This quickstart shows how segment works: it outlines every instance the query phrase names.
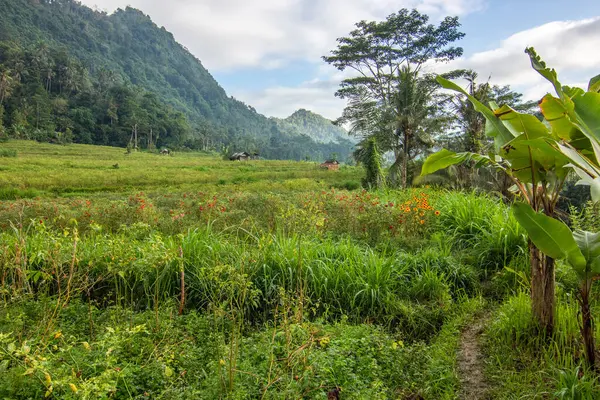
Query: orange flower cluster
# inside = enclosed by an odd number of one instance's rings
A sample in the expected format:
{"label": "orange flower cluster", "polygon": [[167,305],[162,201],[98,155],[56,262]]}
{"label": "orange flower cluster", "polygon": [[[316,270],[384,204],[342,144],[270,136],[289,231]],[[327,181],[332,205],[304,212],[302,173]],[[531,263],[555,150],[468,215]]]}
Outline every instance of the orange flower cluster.
{"label": "orange flower cluster", "polygon": [[382,232],[387,232],[393,236],[420,235],[432,216],[440,214],[430,203],[429,193],[417,191],[407,192],[398,192],[398,200],[385,199],[367,191],[357,192],[339,192],[333,189],[329,191],[323,191],[317,196],[307,195],[302,198],[302,208],[328,217],[318,222],[318,227],[324,230],[344,233],[349,232],[377,237]]}
{"label": "orange flower cluster", "polygon": [[421,211],[430,211],[434,209],[429,203],[429,198],[428,194],[422,192],[418,195],[413,196],[411,200],[407,200],[402,205],[398,205],[407,213],[414,211],[416,212]]}
{"label": "orange flower cluster", "polygon": [[[414,214],[414,219],[418,221],[421,225],[425,224],[425,220],[423,219],[429,212],[434,210],[434,208],[429,202],[429,194],[422,192],[417,195],[414,195],[412,198],[397,206],[406,214]],[[435,210],[433,215],[440,216],[440,211]]]}

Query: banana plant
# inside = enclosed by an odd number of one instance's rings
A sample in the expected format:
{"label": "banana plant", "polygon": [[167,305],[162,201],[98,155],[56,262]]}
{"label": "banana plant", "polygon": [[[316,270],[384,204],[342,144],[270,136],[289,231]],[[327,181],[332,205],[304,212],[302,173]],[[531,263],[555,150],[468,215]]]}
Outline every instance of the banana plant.
{"label": "banana plant", "polygon": [[[539,103],[540,109],[545,121],[541,122],[535,116],[520,113],[506,106],[501,107],[491,102],[489,108],[475,99],[457,85],[440,77],[437,81],[445,88],[456,91],[466,96],[486,119],[486,135],[494,140],[494,149],[488,154],[456,153],[443,149],[429,157],[423,166],[422,176],[455,164],[467,162],[476,167],[487,165],[502,171],[513,181],[515,190],[535,212],[541,212],[548,217],[554,217],[554,208],[569,170],[573,170],[580,178],[580,184],[590,185],[592,200],[600,202],[600,74],[590,80],[587,90],[560,85],[555,69],[548,68],[532,47],[524,51],[529,55],[532,67],[553,85],[557,96],[545,95]],[[552,332],[554,316],[554,266],[555,252],[542,252],[530,236],[531,290],[532,310],[539,323],[548,333]]]}
{"label": "banana plant", "polygon": [[529,205],[522,203],[514,203],[513,212],[520,225],[524,227],[533,243],[545,254],[550,255],[555,259],[565,259],[578,275],[579,281],[579,294],[578,299],[580,307],[581,321],[580,328],[585,349],[586,357],[589,367],[595,370],[595,341],[593,333],[593,320],[589,303],[589,298],[593,281],[600,278],[600,234],[577,230],[573,232],[561,221],[549,217],[541,213],[536,213]]}
{"label": "banana plant", "polygon": [[577,273],[580,282],[579,299],[581,310],[581,331],[589,366],[595,369],[595,346],[589,302],[589,297],[593,280],[600,278],[600,233],[581,231],[571,232],[569,228],[554,217],[554,206],[568,171],[573,170],[580,178],[580,184],[590,185],[592,198],[596,202],[600,200],[600,75],[590,80],[587,90],[560,85],[555,70],[548,68],[532,48],[527,48],[532,67],[554,86],[557,96],[548,94],[538,103],[545,121],[541,122],[507,107],[490,104],[491,109],[474,99],[452,82],[438,79],[442,86],[463,93],[486,118],[486,134],[494,140],[494,151],[487,155],[467,153],[452,153],[444,149],[427,159],[423,168],[423,175],[454,164],[469,161],[476,166],[490,165],[505,172],[514,182],[525,203],[516,203],[513,207],[514,216],[529,234],[532,277],[532,309],[539,322],[550,332],[554,309],[554,295],[553,264],[555,259],[565,259]]}
{"label": "banana plant", "polygon": [[[566,125],[562,126],[545,123],[532,115],[519,112],[505,105],[499,106],[493,102],[487,107],[457,85],[439,76],[438,81],[444,88],[456,91],[468,98],[474,106],[486,119],[485,134],[493,140],[493,148],[488,154],[468,153],[455,153],[444,149],[430,156],[425,162],[422,169],[422,175],[426,175],[455,164],[467,162],[476,167],[489,166],[504,172],[512,180],[514,190],[536,211],[540,211],[550,217],[554,217],[554,211],[560,192],[569,172],[570,159],[556,144],[564,138],[570,138],[572,128]],[[531,269],[531,289],[532,311],[542,329],[548,333],[552,333],[554,322],[554,260],[551,255],[542,254],[531,240],[529,246]],[[535,53],[531,48],[532,64]],[[573,133],[573,137],[580,137]]]}

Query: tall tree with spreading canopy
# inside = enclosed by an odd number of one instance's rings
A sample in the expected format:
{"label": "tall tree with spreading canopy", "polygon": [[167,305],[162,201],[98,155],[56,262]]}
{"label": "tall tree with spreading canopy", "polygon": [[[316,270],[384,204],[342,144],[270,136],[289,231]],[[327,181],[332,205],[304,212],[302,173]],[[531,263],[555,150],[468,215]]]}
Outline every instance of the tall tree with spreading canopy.
{"label": "tall tree with spreading canopy", "polygon": [[338,39],[338,47],[322,59],[342,71],[353,70],[358,75],[343,80],[335,95],[349,102],[339,122],[350,124],[355,134],[376,137],[383,151],[393,150],[396,158],[394,165],[401,170],[401,182],[404,187],[407,183],[407,166],[416,145],[424,143],[432,127],[429,123],[436,115],[431,87],[433,82],[421,73],[424,65],[429,62],[447,62],[462,55],[463,49],[452,44],[464,36],[459,30],[460,24],[457,17],[447,17],[436,26],[429,23],[429,17],[414,10],[403,9],[391,15],[384,21],[359,22],[349,36]]}

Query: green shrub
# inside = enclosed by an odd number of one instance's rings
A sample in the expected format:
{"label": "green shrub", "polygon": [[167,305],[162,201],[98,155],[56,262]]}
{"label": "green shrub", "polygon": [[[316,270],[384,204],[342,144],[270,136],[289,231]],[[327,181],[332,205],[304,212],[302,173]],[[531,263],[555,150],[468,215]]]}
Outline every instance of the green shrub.
{"label": "green shrub", "polygon": [[428,278],[434,279],[431,271],[435,271],[440,281],[443,281],[450,291],[451,296],[456,299],[461,296],[466,295],[470,296],[474,295],[479,286],[478,277],[476,272],[473,267],[464,265],[450,255],[443,254],[438,247],[433,247],[422,250],[415,254],[403,253],[398,256],[398,262],[404,264],[411,274],[418,275],[422,275],[425,271],[429,271]]}
{"label": "green shrub", "polygon": [[347,181],[342,183],[334,185],[334,187],[338,189],[352,191],[356,190],[360,188],[360,183],[356,181]]}
{"label": "green shrub", "polygon": [[0,188],[0,200],[8,200],[25,199],[29,199],[38,197],[41,193],[39,191],[32,189],[26,189],[24,190],[12,187],[6,188]]}
{"label": "green shrub", "polygon": [[573,206],[571,206],[569,211],[572,228],[574,230],[583,230],[593,232],[600,231],[600,203],[594,203],[590,200],[583,204],[582,204],[580,209]]}
{"label": "green shrub", "polygon": [[1,148],[0,149],[0,157],[17,157],[17,151],[13,149]]}
{"label": "green shrub", "polygon": [[368,190],[379,189],[384,185],[384,178],[381,166],[382,157],[379,151],[375,138],[369,138],[366,143],[360,154],[360,160],[363,164],[365,169],[365,176],[362,182],[363,187]]}
{"label": "green shrub", "polygon": [[410,298],[420,301],[433,301],[442,304],[447,303],[450,299],[450,291],[444,275],[430,268],[425,268],[410,278],[411,285],[408,290]]}
{"label": "green shrub", "polygon": [[8,142],[9,138],[8,134],[7,129],[2,126],[1,121],[1,117],[0,119],[0,143],[4,143]]}

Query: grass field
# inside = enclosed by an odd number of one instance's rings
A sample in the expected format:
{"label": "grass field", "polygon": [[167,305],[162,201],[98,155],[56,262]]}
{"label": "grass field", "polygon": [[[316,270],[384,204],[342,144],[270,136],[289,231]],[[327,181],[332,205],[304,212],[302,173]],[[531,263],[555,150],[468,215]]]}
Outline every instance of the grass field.
{"label": "grass field", "polygon": [[[0,144],[8,156],[0,160],[0,398],[113,399],[321,399],[451,399],[466,398],[460,358],[463,326],[486,320],[480,346],[488,399],[537,398],[594,399],[600,394],[595,377],[580,367],[583,355],[577,326],[576,279],[570,269],[558,264],[558,328],[555,338],[541,338],[535,333],[528,302],[528,267],[525,236],[503,202],[488,196],[423,188],[400,191],[367,192],[358,188],[362,170],[344,166],[338,171],[321,171],[315,163],[278,161],[229,162],[209,154],[179,153],[169,157],[146,153],[125,154],[123,149],[80,145],[58,146],[19,141]],[[600,310],[595,296],[594,312]]]}
{"label": "grass field", "polygon": [[348,184],[356,188],[359,183],[359,171],[352,167],[343,167],[335,173],[320,169],[315,162],[267,161],[234,162],[222,160],[213,155],[181,152],[168,157],[153,153],[139,152],[128,154],[121,148],[81,145],[64,146],[24,141],[12,141],[1,145],[4,150],[16,151],[17,157],[0,157],[0,198],[63,196],[83,196],[101,192],[122,193],[136,191],[164,192],[177,191],[253,190],[286,191],[315,190]]}

